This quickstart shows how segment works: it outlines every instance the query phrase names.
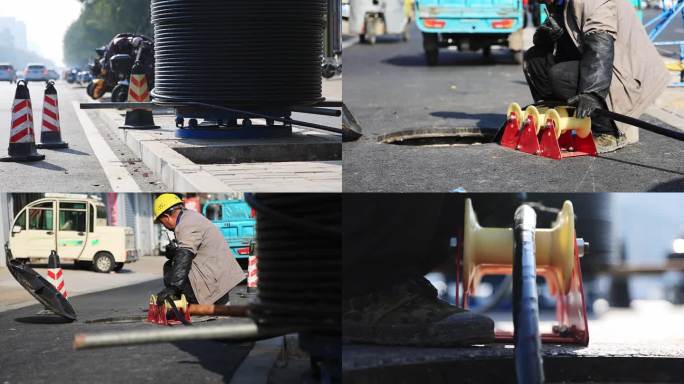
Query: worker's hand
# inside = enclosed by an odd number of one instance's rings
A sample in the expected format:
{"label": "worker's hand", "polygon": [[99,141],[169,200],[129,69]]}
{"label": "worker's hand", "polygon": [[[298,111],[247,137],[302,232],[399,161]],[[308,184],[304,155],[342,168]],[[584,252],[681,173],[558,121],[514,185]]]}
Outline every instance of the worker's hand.
{"label": "worker's hand", "polygon": [[568,104],[576,107],[575,116],[576,118],[580,118],[591,117],[591,114],[597,109],[603,108],[604,106],[603,102],[600,97],[592,94],[586,94],[582,93],[568,100]]}
{"label": "worker's hand", "polygon": [[178,297],[180,293],[178,289],[174,287],[167,287],[160,291],[157,295],[157,305],[161,305],[162,304],[168,299],[174,300]]}
{"label": "worker's hand", "polygon": [[563,33],[563,29],[555,20],[550,14],[545,22],[537,28],[533,37],[533,44],[541,48],[552,50],[554,46],[555,42],[559,40]]}

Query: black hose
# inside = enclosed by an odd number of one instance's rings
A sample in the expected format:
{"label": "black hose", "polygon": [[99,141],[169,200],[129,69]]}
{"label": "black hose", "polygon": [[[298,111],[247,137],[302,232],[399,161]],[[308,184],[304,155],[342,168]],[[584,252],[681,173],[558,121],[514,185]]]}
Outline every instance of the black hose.
{"label": "black hose", "polygon": [[535,241],[536,221],[536,213],[532,208],[526,205],[522,205],[515,212],[514,236],[515,242],[515,248],[513,268],[513,312],[516,374],[517,382],[527,384],[544,383],[543,363],[541,355],[541,344],[539,328],[538,304],[536,278]]}
{"label": "black hose", "polygon": [[664,136],[682,141],[684,141],[684,132],[669,129],[638,119],[606,110],[602,109],[596,109],[592,115],[599,115],[604,116],[617,122],[621,122],[627,124],[646,130],[653,133],[659,134]]}
{"label": "black hose", "polygon": [[301,0],[295,1],[267,0],[152,0],[151,11],[155,32],[156,86],[153,92],[154,99],[176,103],[192,101],[236,107],[267,106],[298,106],[315,104],[322,99],[322,84],[320,71],[327,0]]}

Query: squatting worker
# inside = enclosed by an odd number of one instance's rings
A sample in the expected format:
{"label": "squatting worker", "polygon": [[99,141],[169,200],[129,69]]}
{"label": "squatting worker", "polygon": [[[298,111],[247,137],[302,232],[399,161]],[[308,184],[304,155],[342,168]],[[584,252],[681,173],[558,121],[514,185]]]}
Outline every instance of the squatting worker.
{"label": "squatting worker", "polygon": [[[649,39],[630,0],[538,0],[545,3],[549,10],[548,18],[535,32],[533,40],[534,45],[524,56],[523,70],[535,101],[564,101],[576,107],[576,117],[588,117],[597,107],[638,118],[645,110],[664,90],[670,79],[663,60]],[[609,152],[639,140],[636,128],[621,124],[615,124],[612,120],[592,116],[592,129],[599,152]]]}
{"label": "squatting worker", "polygon": [[209,220],[199,213],[184,208],[182,200],[176,195],[167,193],[157,197],[154,203],[154,219],[175,234],[175,241],[167,250],[166,256],[170,259],[164,264],[164,280],[165,288],[157,295],[159,305],[167,298],[176,298],[184,293],[189,303],[210,304],[226,304],[229,299],[229,291],[245,278],[245,275],[237,262],[231,255],[230,249],[220,231]]}

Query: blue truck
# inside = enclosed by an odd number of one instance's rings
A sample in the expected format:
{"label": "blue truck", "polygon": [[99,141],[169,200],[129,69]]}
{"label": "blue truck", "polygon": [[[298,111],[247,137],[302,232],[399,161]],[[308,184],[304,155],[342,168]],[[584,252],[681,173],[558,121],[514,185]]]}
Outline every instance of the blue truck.
{"label": "blue truck", "polygon": [[486,58],[491,54],[491,45],[506,45],[513,53],[514,59],[518,64],[522,64],[523,52],[523,45],[524,9],[523,0],[415,0],[415,12],[416,22],[423,35],[423,44],[427,64],[431,66],[438,64],[439,52],[440,48],[455,46],[461,51],[476,51],[481,50]]}
{"label": "blue truck", "polygon": [[245,270],[246,270],[249,256],[254,254],[254,249],[255,229],[256,221],[251,207],[244,200],[211,200],[204,203],[202,210],[202,214],[206,217],[220,230],[227,242],[231,250],[232,255]]}

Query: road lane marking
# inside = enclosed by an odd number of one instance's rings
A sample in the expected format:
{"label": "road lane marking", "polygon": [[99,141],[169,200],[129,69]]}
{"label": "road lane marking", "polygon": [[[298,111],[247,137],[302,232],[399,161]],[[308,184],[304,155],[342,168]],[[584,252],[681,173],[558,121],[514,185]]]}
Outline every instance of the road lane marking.
{"label": "road lane marking", "polygon": [[126,169],[121,160],[116,156],[84,110],[81,110],[78,101],[72,101],[73,107],[88,141],[104,172],[112,188],[112,192],[141,192],[141,189]]}

